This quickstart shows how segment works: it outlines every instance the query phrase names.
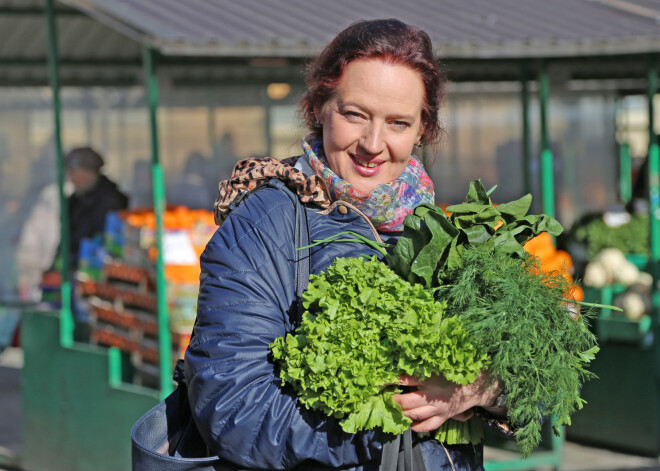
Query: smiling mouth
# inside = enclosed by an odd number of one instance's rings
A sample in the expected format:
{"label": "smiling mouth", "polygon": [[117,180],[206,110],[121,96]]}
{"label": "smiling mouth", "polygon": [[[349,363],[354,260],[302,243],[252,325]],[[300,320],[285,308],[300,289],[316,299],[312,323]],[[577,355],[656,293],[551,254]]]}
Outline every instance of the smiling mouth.
{"label": "smiling mouth", "polygon": [[359,165],[368,168],[374,168],[384,163],[383,161],[367,160],[362,160],[356,157],[357,156],[352,156],[354,161]]}

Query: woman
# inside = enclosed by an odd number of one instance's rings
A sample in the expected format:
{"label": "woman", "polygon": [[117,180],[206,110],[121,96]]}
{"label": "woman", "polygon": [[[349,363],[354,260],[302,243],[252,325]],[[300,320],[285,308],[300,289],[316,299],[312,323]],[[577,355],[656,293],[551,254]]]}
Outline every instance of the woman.
{"label": "woman", "polygon": [[[378,469],[385,433],[368,431],[353,435],[342,432],[335,420],[301,407],[291,389],[282,386],[274,366],[268,359],[269,343],[295,329],[295,279],[294,210],[290,200],[278,190],[268,188],[256,191],[238,204],[234,197],[273,177],[282,180],[306,203],[310,240],[321,239],[349,229],[376,240],[395,238],[401,230],[403,218],[418,204],[434,202],[433,184],[417,158],[411,155],[414,148],[435,140],[439,133],[438,114],[444,82],[433,60],[430,38],[425,33],[394,19],[358,22],[339,34],[308,68],[307,91],[301,101],[302,114],[313,133],[302,141],[304,155],[281,162],[270,159],[249,159],[238,164],[231,179],[222,183],[216,207],[217,222],[224,222],[202,254],[202,276],[195,333],[185,357],[185,374],[192,410],[201,433],[212,452],[240,467],[264,469]],[[491,406],[501,391],[487,381],[485,372],[477,383],[464,387],[453,386],[440,377],[422,381],[402,377],[402,384],[417,386],[417,390],[396,397],[417,432],[432,431],[450,417],[466,420],[477,406]],[[481,449],[470,446],[445,446],[432,439],[420,440],[427,469],[481,469]],[[311,273],[321,273],[337,257],[355,257],[371,253],[363,244],[327,244],[311,250]],[[227,208],[236,207],[227,218]]]}

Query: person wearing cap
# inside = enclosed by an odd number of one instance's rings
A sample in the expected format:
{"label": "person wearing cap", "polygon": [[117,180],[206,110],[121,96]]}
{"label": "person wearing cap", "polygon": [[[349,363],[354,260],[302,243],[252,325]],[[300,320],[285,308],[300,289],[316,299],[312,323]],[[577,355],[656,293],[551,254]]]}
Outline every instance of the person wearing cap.
{"label": "person wearing cap", "polygon": [[104,232],[105,219],[108,213],[128,208],[128,197],[120,191],[117,185],[100,172],[104,162],[99,153],[89,147],[79,147],[70,151],[66,157],[67,176],[73,186],[73,194],[68,198],[70,242],[70,253],[71,269],[75,270],[78,266],[78,254],[81,241],[86,238],[91,238]]}

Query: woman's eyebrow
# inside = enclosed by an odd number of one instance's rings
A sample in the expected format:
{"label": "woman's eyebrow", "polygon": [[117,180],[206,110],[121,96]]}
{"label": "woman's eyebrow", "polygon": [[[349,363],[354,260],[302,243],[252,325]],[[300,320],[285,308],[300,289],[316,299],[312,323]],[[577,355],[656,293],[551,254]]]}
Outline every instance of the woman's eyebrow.
{"label": "woman's eyebrow", "polygon": [[[394,118],[404,120],[408,120],[414,122],[418,117],[415,115],[403,113],[391,113],[387,115],[387,118],[392,119]],[[352,101],[342,101],[339,97],[337,100],[337,106],[340,108],[349,106],[353,106],[359,108],[359,109],[368,111],[370,109],[362,105]]]}

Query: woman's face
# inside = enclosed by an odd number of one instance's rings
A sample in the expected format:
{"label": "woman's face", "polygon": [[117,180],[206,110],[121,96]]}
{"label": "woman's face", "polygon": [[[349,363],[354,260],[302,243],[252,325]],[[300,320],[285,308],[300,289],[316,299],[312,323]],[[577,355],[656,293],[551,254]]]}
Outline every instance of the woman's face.
{"label": "woman's face", "polygon": [[414,146],[422,136],[424,129],[421,117],[425,96],[425,90],[421,75],[413,69],[403,65],[386,63],[378,59],[360,59],[347,64],[334,95],[326,103],[323,109],[316,113],[322,126],[324,150],[330,166],[335,173],[363,193],[369,193],[379,184],[393,182],[401,175],[407,164]]}

